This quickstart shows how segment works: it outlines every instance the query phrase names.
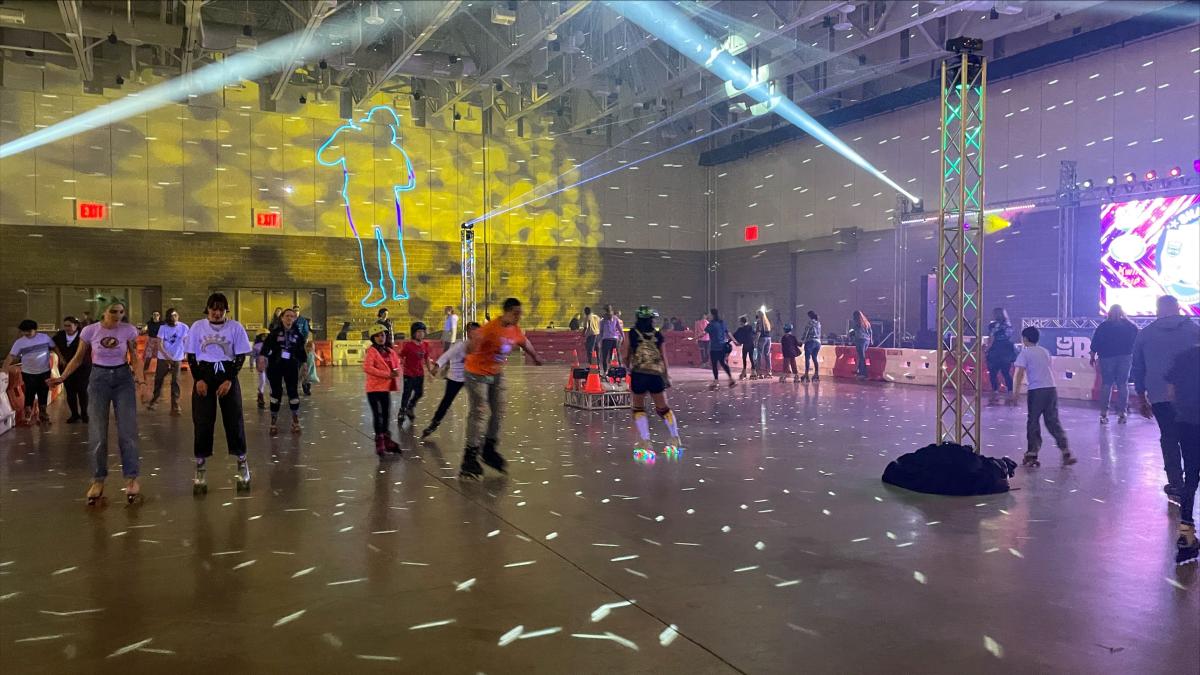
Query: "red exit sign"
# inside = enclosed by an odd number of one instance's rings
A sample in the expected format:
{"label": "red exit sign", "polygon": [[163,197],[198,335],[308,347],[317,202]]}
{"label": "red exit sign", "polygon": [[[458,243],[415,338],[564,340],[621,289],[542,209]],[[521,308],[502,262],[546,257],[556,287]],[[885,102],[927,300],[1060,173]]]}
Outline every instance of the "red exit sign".
{"label": "red exit sign", "polygon": [[107,216],[107,206],[103,203],[83,201],[77,201],[76,215],[78,220],[85,220],[94,221],[105,220]]}
{"label": "red exit sign", "polygon": [[744,230],[744,240],[748,242],[755,241],[758,239],[759,233],[759,227],[756,225],[747,225]]}
{"label": "red exit sign", "polygon": [[266,228],[281,228],[281,214],[277,212],[269,212],[257,212],[255,215],[255,226]]}

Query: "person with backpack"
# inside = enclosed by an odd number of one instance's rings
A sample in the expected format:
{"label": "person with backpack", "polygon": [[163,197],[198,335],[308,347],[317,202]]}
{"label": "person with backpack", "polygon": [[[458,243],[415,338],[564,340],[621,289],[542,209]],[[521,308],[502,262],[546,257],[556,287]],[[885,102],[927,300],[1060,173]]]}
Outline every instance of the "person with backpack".
{"label": "person with backpack", "polygon": [[995,307],[993,314],[993,319],[987,326],[985,357],[991,388],[990,405],[997,405],[1000,394],[1000,378],[1002,377],[1009,393],[1013,393],[1013,378],[1011,372],[1012,366],[1017,357],[1016,347],[1013,338],[1013,328],[1006,310],[1001,307]]}
{"label": "person with backpack", "polygon": [[732,350],[732,345],[729,332],[724,321],[720,319],[718,310],[713,307],[709,316],[711,317],[704,329],[710,351],[709,360],[711,364],[714,380],[714,387],[719,381],[719,373],[718,368],[723,368],[729,378],[729,387],[737,386],[728,364],[728,357]]}
{"label": "person with backpack", "polygon": [[668,367],[667,360],[662,348],[664,337],[654,326],[654,320],[658,315],[648,305],[642,305],[637,309],[635,325],[627,331],[629,337],[625,359],[625,363],[630,373],[631,404],[634,426],[639,437],[634,452],[652,452],[648,418],[644,405],[645,395],[651,395],[656,411],[666,424],[670,435],[668,446],[678,448],[681,442],[676,418],[666,401],[665,391],[669,386]]}

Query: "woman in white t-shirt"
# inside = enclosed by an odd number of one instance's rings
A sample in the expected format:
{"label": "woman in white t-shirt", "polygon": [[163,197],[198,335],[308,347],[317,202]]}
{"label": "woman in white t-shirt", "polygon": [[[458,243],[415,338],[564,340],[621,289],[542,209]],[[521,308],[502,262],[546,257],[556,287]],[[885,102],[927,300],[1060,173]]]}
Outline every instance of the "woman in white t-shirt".
{"label": "woman in white t-shirt", "polygon": [[[50,356],[56,349],[50,337],[38,332],[36,322],[26,318],[17,326],[21,336],[13,344],[10,351],[3,364],[3,370],[7,370],[14,360],[20,360],[24,397],[24,423],[31,424],[39,420],[43,425],[49,424],[48,403],[49,388],[47,384],[51,374],[51,361]],[[34,416],[33,405],[36,399],[38,406],[38,420]]]}
{"label": "woman in white t-shirt", "polygon": [[207,493],[206,462],[213,453],[213,442],[218,408],[222,419],[229,453],[237,458],[237,490],[249,490],[250,474],[246,459],[246,445],[241,395],[238,374],[252,348],[246,331],[238,321],[227,317],[229,306],[226,296],[220,293],[212,293],[206,303],[206,318],[197,321],[192,325],[188,335],[187,359],[194,379],[193,404],[195,474],[193,486],[194,494]]}
{"label": "woman in white t-shirt", "polygon": [[144,384],[142,365],[137,349],[138,329],[125,321],[126,307],[123,302],[112,302],[106,309],[100,321],[85,326],[80,333],[81,343],[70,363],[62,370],[61,376],[50,380],[51,385],[59,385],[90,360],[91,368],[88,389],[89,406],[88,443],[93,462],[94,476],[86,496],[88,505],[95,506],[102,503],[104,483],[108,473],[107,451],[109,410],[111,406],[115,415],[127,503],[141,503],[139,476],[139,456],[137,444],[137,387]]}

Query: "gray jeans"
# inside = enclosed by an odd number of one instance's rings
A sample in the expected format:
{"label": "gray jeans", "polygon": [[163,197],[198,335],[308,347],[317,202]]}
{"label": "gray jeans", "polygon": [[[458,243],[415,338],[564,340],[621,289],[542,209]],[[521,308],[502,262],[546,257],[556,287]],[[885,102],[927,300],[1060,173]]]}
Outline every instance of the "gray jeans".
{"label": "gray jeans", "polygon": [[137,393],[131,369],[125,366],[114,368],[92,366],[88,388],[89,402],[88,447],[93,459],[94,477],[98,481],[107,477],[109,405],[115,413],[123,476],[127,478],[136,478],[139,474],[138,436],[136,415]]}
{"label": "gray jeans", "polygon": [[159,358],[156,365],[155,374],[155,381],[151,403],[156,402],[160,395],[163,383],[169,373],[171,377],[171,404],[173,408],[178,406],[181,391],[178,381],[180,370],[180,362]]}
{"label": "gray jeans", "polygon": [[1098,361],[1102,384],[1101,385],[1100,398],[1102,414],[1107,412],[1113,386],[1117,387],[1117,412],[1122,415],[1126,414],[1128,406],[1129,389],[1128,385],[1131,367],[1131,355],[1101,357]]}
{"label": "gray jeans", "polygon": [[1027,407],[1028,411],[1027,428],[1027,437],[1028,449],[1026,454],[1030,456],[1037,456],[1042,445],[1041,426],[1040,420],[1044,418],[1047,429],[1055,440],[1058,448],[1065,454],[1069,451],[1067,437],[1058,417],[1057,398],[1057,389],[1052,387],[1029,390],[1027,394]]}
{"label": "gray jeans", "polygon": [[466,373],[465,380],[469,401],[466,435],[466,446],[472,448],[480,448],[486,439],[499,440],[500,423],[505,401],[505,389],[502,375],[483,376]]}
{"label": "gray jeans", "polygon": [[772,339],[769,337],[758,337],[756,344],[756,366],[760,375],[770,375],[772,371],[771,353]]}

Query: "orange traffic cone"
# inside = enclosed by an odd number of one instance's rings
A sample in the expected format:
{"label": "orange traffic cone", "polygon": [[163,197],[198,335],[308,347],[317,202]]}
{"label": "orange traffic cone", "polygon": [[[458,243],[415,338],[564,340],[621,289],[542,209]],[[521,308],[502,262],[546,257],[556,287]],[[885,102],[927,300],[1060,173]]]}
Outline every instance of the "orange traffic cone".
{"label": "orange traffic cone", "polygon": [[600,379],[598,369],[596,366],[589,367],[589,371],[584,390],[586,393],[593,394],[598,394],[603,393],[603,388]]}

